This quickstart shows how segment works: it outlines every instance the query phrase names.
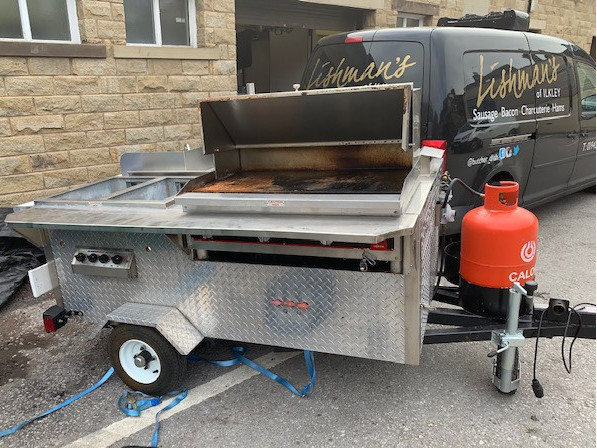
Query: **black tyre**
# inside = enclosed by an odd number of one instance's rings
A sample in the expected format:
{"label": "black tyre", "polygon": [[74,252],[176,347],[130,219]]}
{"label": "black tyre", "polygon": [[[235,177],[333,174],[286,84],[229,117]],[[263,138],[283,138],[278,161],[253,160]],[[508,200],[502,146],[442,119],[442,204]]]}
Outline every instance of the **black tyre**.
{"label": "black tyre", "polygon": [[115,327],[110,335],[108,349],[110,361],[116,372],[123,382],[132,389],[151,395],[160,395],[178,389],[186,370],[186,357],[180,355],[174,347],[155,329],[147,327],[121,324]]}

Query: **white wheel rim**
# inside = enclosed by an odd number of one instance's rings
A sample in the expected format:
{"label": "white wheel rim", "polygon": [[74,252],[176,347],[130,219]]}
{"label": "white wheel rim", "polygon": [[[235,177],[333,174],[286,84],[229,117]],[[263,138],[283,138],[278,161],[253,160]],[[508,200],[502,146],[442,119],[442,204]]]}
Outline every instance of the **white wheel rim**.
{"label": "white wheel rim", "polygon": [[[132,379],[138,383],[145,384],[150,384],[156,381],[160,375],[161,371],[161,362],[155,350],[145,342],[135,339],[131,339],[124,342],[119,349],[119,360],[122,367],[126,374]],[[138,367],[135,363],[135,357],[139,355],[142,351],[147,351],[151,356],[151,360],[147,363],[145,367]]]}

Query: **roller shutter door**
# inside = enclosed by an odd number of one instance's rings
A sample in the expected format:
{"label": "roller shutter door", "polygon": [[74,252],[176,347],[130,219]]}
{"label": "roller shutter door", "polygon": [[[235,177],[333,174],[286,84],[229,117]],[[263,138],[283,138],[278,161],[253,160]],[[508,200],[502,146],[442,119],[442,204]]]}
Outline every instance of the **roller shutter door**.
{"label": "roller shutter door", "polygon": [[313,29],[345,31],[357,29],[361,29],[363,24],[363,10],[352,8],[314,4],[302,2],[295,0],[236,0],[236,25],[255,25]]}

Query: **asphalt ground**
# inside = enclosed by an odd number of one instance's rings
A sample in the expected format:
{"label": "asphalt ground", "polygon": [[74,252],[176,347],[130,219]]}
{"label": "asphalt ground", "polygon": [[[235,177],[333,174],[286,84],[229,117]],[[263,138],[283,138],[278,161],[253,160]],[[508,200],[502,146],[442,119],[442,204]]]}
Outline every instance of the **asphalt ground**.
{"label": "asphalt ground", "polygon": [[[538,375],[546,391],[543,400],[535,398],[530,387],[534,341],[528,341],[521,353],[522,386],[514,396],[501,395],[491,384],[491,361],[485,355],[493,348],[489,342],[480,342],[425,346],[419,367],[324,354],[315,354],[318,382],[314,395],[305,399],[296,397],[279,385],[245,367],[222,368],[196,362],[190,363],[184,386],[190,390],[188,399],[164,414],[159,446],[168,447],[287,447],[304,446],[355,447],[469,447],[474,446],[509,447],[595,447],[595,340],[580,340],[575,343],[572,375],[566,374],[560,358],[561,338],[541,339]],[[40,413],[95,383],[109,367],[106,350],[108,330],[88,341],[90,325],[73,319],[56,334],[44,334],[40,314],[54,302],[51,296],[35,299],[26,285],[0,312],[0,430]],[[549,297],[567,298],[573,303],[595,302],[595,193],[581,192],[534,210],[540,223],[537,275],[539,286],[537,301],[546,304]],[[115,406],[126,386],[114,375],[103,387],[73,404],[0,440],[0,447],[36,447],[149,445],[153,431],[153,411],[144,419],[125,418]],[[300,386],[308,380],[302,355],[265,346],[248,346],[250,358],[274,364],[273,370]],[[229,358],[228,343],[200,347],[199,353],[214,358]]]}

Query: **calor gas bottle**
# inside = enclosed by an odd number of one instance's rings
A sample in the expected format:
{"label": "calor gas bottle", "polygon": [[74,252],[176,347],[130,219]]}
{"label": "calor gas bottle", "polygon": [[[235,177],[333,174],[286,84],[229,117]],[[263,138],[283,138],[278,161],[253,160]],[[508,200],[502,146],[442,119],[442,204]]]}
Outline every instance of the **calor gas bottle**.
{"label": "calor gas bottle", "polygon": [[[503,317],[507,316],[508,292],[515,281],[522,285],[535,278],[535,268],[537,252],[538,221],[535,215],[527,210],[518,206],[519,184],[513,181],[502,181],[497,185],[486,185],[484,205],[468,212],[462,220],[460,274],[460,295],[463,308],[477,314],[493,317]],[[521,313],[529,313],[533,303],[528,300],[521,305]]]}

